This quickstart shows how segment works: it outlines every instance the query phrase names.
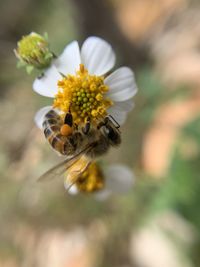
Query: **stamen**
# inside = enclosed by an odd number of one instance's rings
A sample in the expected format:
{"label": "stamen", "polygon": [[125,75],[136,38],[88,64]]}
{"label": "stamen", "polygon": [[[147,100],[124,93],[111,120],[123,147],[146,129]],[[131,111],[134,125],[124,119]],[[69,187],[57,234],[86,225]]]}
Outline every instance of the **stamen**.
{"label": "stamen", "polygon": [[80,68],[76,73],[76,75],[68,75],[58,82],[59,91],[55,97],[54,102],[54,107],[59,109],[64,112],[68,112],[70,106],[71,113],[73,114],[74,123],[84,123],[88,117],[91,122],[95,122],[103,116],[107,116],[107,109],[112,105],[112,101],[105,97],[105,93],[110,89],[104,83],[104,78],[101,76],[89,75],[83,64],[80,64]]}

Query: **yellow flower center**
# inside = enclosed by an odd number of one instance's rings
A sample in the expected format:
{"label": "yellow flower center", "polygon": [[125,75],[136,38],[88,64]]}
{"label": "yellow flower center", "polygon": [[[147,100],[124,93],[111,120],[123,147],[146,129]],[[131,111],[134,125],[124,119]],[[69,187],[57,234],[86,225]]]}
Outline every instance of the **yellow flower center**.
{"label": "yellow flower center", "polygon": [[55,97],[54,102],[54,107],[59,109],[65,113],[70,110],[73,116],[74,122],[78,124],[85,121],[89,119],[94,122],[107,115],[107,109],[112,105],[112,101],[104,96],[109,89],[104,83],[104,77],[100,76],[90,75],[82,63],[79,68],[75,75],[68,75],[58,82],[59,90]]}
{"label": "yellow flower center", "polygon": [[103,188],[104,186],[104,177],[102,172],[100,168],[97,164],[98,163],[92,162],[94,163],[91,163],[87,170],[83,172],[83,173],[75,184],[76,184],[76,186],[80,192],[86,192],[88,193],[97,191]]}
{"label": "yellow flower center", "polygon": [[[104,187],[105,183],[105,181],[104,176],[100,167],[97,162],[93,162],[88,166],[88,159],[83,157],[80,159],[74,164],[70,167],[68,171],[67,178],[69,182],[75,184],[79,192],[84,192],[88,193],[93,192],[100,190]],[[83,173],[80,172],[83,170],[86,169]]]}

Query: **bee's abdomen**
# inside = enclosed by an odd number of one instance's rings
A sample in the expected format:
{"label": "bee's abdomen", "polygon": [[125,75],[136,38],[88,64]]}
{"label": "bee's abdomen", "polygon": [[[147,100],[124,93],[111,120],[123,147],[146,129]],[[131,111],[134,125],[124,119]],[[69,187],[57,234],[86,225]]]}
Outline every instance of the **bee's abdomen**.
{"label": "bee's abdomen", "polygon": [[44,130],[44,134],[46,138],[52,147],[54,149],[63,155],[69,155],[72,153],[73,147],[71,143],[70,145],[70,141],[68,137],[66,136],[61,135],[60,130],[61,126],[63,125],[63,121],[61,117],[53,110],[51,110],[45,115],[43,125]]}

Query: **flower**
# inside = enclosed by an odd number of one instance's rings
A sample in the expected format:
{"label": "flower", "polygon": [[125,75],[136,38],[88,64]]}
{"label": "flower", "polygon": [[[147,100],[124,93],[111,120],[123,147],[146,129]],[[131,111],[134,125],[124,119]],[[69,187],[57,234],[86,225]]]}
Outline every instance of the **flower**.
{"label": "flower", "polygon": [[[64,181],[64,186],[70,194],[85,193],[94,193],[96,198],[100,200],[107,198],[110,194],[115,193],[121,194],[125,193],[130,190],[133,185],[134,180],[134,176],[132,171],[127,167],[123,165],[115,164],[107,166],[105,165],[101,165],[98,161],[93,161],[88,167],[86,158],[81,158],[75,164],[71,166],[66,175]],[[84,168],[86,169],[80,176],[80,170]],[[70,186],[70,184],[71,183],[74,185]]]}
{"label": "flower", "polygon": [[53,57],[53,53],[49,51],[49,45],[46,37],[44,37],[34,32],[33,32],[28,35],[22,37],[22,38],[17,44],[17,49],[14,50],[16,56],[19,60],[19,62],[18,66],[25,66],[27,67],[27,71],[31,71],[33,68],[42,69],[43,69],[49,66]]}
{"label": "flower", "polygon": [[[52,65],[45,71],[43,77],[38,78],[34,81],[33,88],[37,93],[44,96],[54,98],[53,107],[65,114],[70,110],[76,123],[79,124],[84,122],[89,119],[94,123],[109,114],[113,116],[120,125],[125,121],[127,114],[133,107],[132,98],[137,93],[137,88],[132,70],[127,67],[121,67],[110,74],[107,73],[113,68],[115,61],[115,55],[110,45],[104,40],[98,37],[93,36],[86,39],[82,46],[81,50],[79,49],[78,42],[74,41],[67,46],[59,57],[53,61]],[[43,108],[36,114],[35,120],[40,129],[44,116],[52,107],[48,106]]]}

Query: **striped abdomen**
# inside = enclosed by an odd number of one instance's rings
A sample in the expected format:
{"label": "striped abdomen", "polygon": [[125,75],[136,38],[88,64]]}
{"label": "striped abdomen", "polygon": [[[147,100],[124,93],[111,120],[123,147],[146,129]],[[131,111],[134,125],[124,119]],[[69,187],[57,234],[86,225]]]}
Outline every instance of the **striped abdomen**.
{"label": "striped abdomen", "polygon": [[45,115],[43,125],[44,130],[44,134],[46,138],[52,147],[61,154],[64,155],[70,155],[74,154],[76,147],[76,146],[72,137],[65,136],[61,135],[60,130],[61,126],[63,125],[63,121],[61,117],[53,110],[51,110]]}

